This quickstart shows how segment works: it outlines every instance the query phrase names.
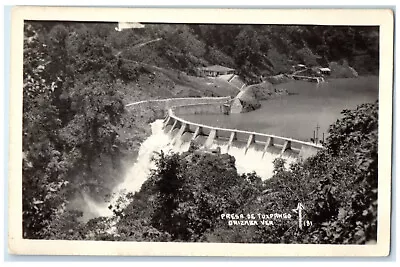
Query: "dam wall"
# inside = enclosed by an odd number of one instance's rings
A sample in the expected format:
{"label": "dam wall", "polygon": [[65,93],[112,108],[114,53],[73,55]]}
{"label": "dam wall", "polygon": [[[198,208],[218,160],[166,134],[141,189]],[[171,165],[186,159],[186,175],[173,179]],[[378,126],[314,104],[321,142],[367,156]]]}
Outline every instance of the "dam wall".
{"label": "dam wall", "polygon": [[216,146],[223,147],[227,154],[233,147],[240,149],[245,155],[249,150],[254,151],[263,158],[266,154],[270,153],[276,155],[292,157],[302,160],[314,155],[324,148],[320,145],[284,137],[261,133],[234,129],[215,127],[187,121],[179,116],[189,114],[228,114],[226,104],[232,100],[231,97],[212,97],[190,98],[176,98],[149,100],[139,101],[125,105],[127,109],[143,108],[147,108],[163,110],[167,111],[164,121],[163,130],[171,136],[173,143],[186,144],[193,142],[207,149],[210,149]]}
{"label": "dam wall", "polygon": [[174,116],[193,114],[224,114],[225,109],[223,103],[195,103],[197,104],[181,105],[172,107],[173,111]]}
{"label": "dam wall", "polygon": [[224,107],[223,102],[206,103],[202,103],[174,106],[168,109],[168,113],[164,120],[164,131],[169,134],[174,142],[187,143],[193,142],[207,149],[217,146],[223,147],[227,154],[232,147],[240,148],[245,155],[249,150],[256,151],[262,158],[267,154],[271,154],[292,157],[302,160],[314,155],[324,147],[311,143],[284,137],[254,132],[232,129],[215,127],[187,121],[178,116],[185,114],[202,114],[207,113],[220,114],[224,114]]}

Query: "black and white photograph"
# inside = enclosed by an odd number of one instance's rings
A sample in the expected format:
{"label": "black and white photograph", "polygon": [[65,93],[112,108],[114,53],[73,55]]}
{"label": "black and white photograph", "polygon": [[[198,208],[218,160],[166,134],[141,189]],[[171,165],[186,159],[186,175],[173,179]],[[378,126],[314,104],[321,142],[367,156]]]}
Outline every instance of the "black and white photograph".
{"label": "black and white photograph", "polygon": [[[148,21],[139,16],[128,16],[129,9],[119,16],[89,19],[83,16],[67,19],[71,8],[56,20],[53,15],[21,18],[12,31],[22,39],[12,45],[15,69],[11,91],[16,113],[10,110],[14,129],[10,134],[14,165],[10,169],[10,227],[16,231],[8,237],[16,254],[20,249],[29,254],[46,253],[35,245],[37,240],[51,242],[44,246],[51,251],[52,244],[74,242],[53,254],[102,254],[73,249],[90,241],[93,246],[122,244],[130,256],[142,253],[128,248],[157,245],[167,247],[170,255],[236,255],[289,255],[302,253],[289,251],[277,252],[275,245],[323,245],[326,254],[352,255],[351,248],[374,254],[388,254],[390,238],[390,206],[392,115],[393,19],[390,12],[371,10],[361,22],[337,23],[316,19],[300,10],[295,14],[301,18],[298,23],[266,20],[262,23],[246,12],[238,22],[229,19],[215,22],[208,16],[199,20],[176,21],[157,19],[148,12]],[[257,251],[244,252],[247,244],[258,244]],[[338,252],[330,252],[327,245],[337,245]],[[314,255],[317,250],[305,250],[302,255]],[[209,252],[195,252],[199,244]],[[223,249],[227,244],[233,246],[232,252]],[[191,16],[183,10],[168,10]],[[339,18],[342,11],[331,10]],[[156,249],[149,254],[165,254]],[[15,240],[28,243],[19,247]],[[108,250],[106,255],[120,252]],[[354,11],[355,17],[364,13]],[[265,244],[270,250],[262,250]],[[178,250],[186,247],[191,251]]]}

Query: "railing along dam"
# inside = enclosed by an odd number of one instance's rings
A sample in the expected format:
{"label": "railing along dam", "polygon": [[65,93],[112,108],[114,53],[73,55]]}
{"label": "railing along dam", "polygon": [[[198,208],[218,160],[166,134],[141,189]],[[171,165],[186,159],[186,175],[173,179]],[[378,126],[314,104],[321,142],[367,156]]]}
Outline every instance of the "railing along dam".
{"label": "railing along dam", "polygon": [[194,142],[198,145],[202,146],[206,148],[211,148],[217,146],[224,147],[227,153],[233,146],[241,149],[245,155],[250,150],[256,150],[262,158],[267,153],[282,155],[293,157],[303,160],[314,155],[323,148],[322,146],[289,138],[260,133],[241,130],[215,127],[187,121],[179,117],[179,115],[190,114],[225,114],[225,108],[223,104],[226,100],[221,103],[217,101],[212,103],[199,103],[175,106],[171,106],[168,110],[167,116],[164,120],[164,131],[171,135],[174,142],[180,141],[181,144],[190,142]]}

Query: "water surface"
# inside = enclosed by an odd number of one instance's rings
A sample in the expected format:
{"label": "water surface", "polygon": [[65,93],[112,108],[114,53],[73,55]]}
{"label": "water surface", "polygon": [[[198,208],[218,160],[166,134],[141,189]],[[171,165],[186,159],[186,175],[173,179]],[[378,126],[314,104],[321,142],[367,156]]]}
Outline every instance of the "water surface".
{"label": "water surface", "polygon": [[323,83],[314,83],[302,81],[293,81],[286,83],[277,85],[276,88],[284,88],[288,90],[290,95],[284,96],[261,102],[262,106],[258,110],[246,113],[226,115],[210,114],[181,115],[187,120],[208,125],[236,129],[252,131],[283,136],[305,141],[309,141],[318,124],[319,139],[321,139],[323,133],[327,136],[329,125],[335,122],[341,115],[342,109],[355,109],[359,104],[377,101],[378,97],[379,80],[377,76],[364,77],[341,79],[331,79]]}

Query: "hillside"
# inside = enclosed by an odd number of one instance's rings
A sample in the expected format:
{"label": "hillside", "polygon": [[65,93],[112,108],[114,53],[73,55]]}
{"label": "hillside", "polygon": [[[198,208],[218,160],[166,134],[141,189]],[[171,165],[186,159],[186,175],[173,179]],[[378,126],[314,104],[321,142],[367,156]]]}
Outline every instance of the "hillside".
{"label": "hillside", "polygon": [[179,70],[163,68],[147,64],[135,62],[128,60],[121,59],[121,76],[124,82],[121,86],[121,91],[125,92],[124,102],[129,103],[142,100],[181,97],[223,96],[235,96],[239,90],[235,85],[215,79],[204,77],[197,77],[189,75]]}
{"label": "hillside", "polygon": [[[87,34],[95,36],[111,49],[112,54],[121,58],[167,69],[179,70],[193,76],[197,67],[217,64],[235,68],[240,76],[248,85],[259,82],[261,76],[269,76],[288,72],[293,65],[300,63],[312,66],[320,65],[326,67],[332,62],[337,62],[341,65],[344,60],[361,75],[366,74],[376,74],[379,68],[379,31],[378,27],[358,26],[318,26],[246,25],[148,24],[143,28],[115,31],[116,23],[62,23],[50,22],[45,25],[38,23],[31,23],[53,39],[62,38],[63,42],[68,42]],[[62,32],[70,33],[68,36],[62,37]]]}
{"label": "hillside", "polygon": [[[337,62],[341,65],[344,60],[360,74],[376,74],[379,67],[379,31],[377,27],[315,26],[246,25],[183,25],[179,24],[169,25],[147,24],[144,29],[135,29],[124,32],[112,34],[112,41],[119,44],[118,48],[124,57],[146,63],[169,68],[178,69],[190,74],[195,73],[195,69],[200,66],[219,64],[236,69],[241,77],[249,84],[257,83],[261,75],[268,76],[289,72],[293,64],[301,63],[312,67],[319,65],[328,67],[331,62]],[[163,40],[138,48],[123,45],[122,38],[130,39],[134,37],[136,43],[158,37]]]}

